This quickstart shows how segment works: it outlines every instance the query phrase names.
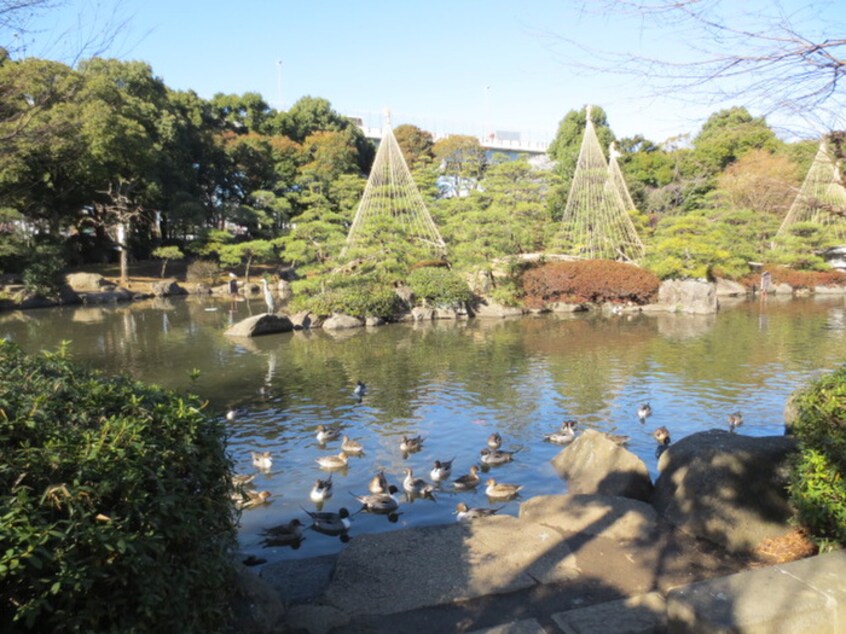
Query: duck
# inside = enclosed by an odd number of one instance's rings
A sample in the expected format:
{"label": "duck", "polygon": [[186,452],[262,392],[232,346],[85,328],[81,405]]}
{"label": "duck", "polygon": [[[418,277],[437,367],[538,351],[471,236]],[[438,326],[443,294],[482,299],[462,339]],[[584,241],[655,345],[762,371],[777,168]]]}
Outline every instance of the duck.
{"label": "duck", "polygon": [[733,434],[737,428],[743,424],[743,417],[740,411],[732,413],[728,417],[729,431]]}
{"label": "duck", "polygon": [[364,495],[360,496],[350,493],[363,505],[363,509],[373,513],[384,514],[390,514],[396,511],[399,507],[399,503],[393,494],[397,492],[396,486],[390,485],[388,493]]}
{"label": "duck", "polygon": [[332,477],[331,474],[328,479],[324,480],[320,479],[316,479],[314,486],[312,487],[309,498],[316,503],[325,501],[332,496],[332,490],[333,486]]}
{"label": "duck", "polygon": [[492,450],[488,448],[483,448],[480,452],[481,457],[480,459],[483,464],[490,466],[495,466],[507,463],[512,461],[514,455],[522,449],[521,447],[513,451],[497,450]]}
{"label": "duck", "polygon": [[286,523],[266,529],[262,533],[265,537],[262,543],[265,547],[282,546],[290,546],[299,545],[299,542],[303,539],[302,534],[302,524],[299,519],[295,518]]}
{"label": "duck", "polygon": [[331,441],[337,440],[340,436],[340,430],[336,428],[329,428],[322,424],[317,426],[316,437],[319,444],[324,444]]}
{"label": "duck", "polygon": [[460,476],[453,481],[454,488],[464,490],[472,489],[478,486],[481,482],[481,477],[478,475],[479,467],[475,464],[470,467],[468,474]]}
{"label": "duck", "polygon": [[455,513],[459,522],[466,521],[471,521],[477,519],[494,515],[504,507],[494,508],[485,508],[481,507],[475,508],[470,508],[466,503],[461,502],[456,505],[456,509]]}
{"label": "duck", "polygon": [[653,436],[657,442],[661,446],[666,446],[671,443],[671,439],[669,431],[666,426],[662,426],[653,431]]}
{"label": "duck", "polygon": [[643,404],[639,407],[637,411],[637,415],[641,423],[644,423],[646,419],[652,415],[652,408],[649,402]]}
{"label": "duck", "polygon": [[349,455],[360,455],[363,451],[363,447],[360,442],[352,439],[348,436],[344,435],[342,440],[341,449]]}
{"label": "duck", "polygon": [[255,479],[256,474],[233,474],[231,477],[231,483],[234,488],[242,487],[251,485]]}
{"label": "duck", "polygon": [[607,432],[603,432],[606,437],[607,438],[619,446],[622,447],[626,446],[629,442],[631,438],[627,435],[613,434]]}
{"label": "duck", "polygon": [[544,440],[551,443],[562,445],[571,443],[576,437],[575,428],[576,424],[576,420],[569,420],[562,422],[560,431],[545,435]]}
{"label": "duck", "polygon": [[433,481],[438,482],[449,479],[450,478],[454,458],[446,461],[435,460],[432,470],[430,472],[430,476]]}
{"label": "duck", "polygon": [[400,446],[401,451],[405,453],[413,453],[421,450],[424,439],[423,437],[419,435],[415,437],[411,437],[403,436]]}
{"label": "duck", "polygon": [[351,525],[351,521],[348,519],[350,515],[348,510],[344,507],[341,507],[338,512],[315,512],[302,509],[308,514],[312,521],[312,529],[324,534],[331,536],[341,535],[347,532]]}
{"label": "duck", "polygon": [[266,471],[272,469],[272,457],[270,451],[264,452],[251,452],[252,462],[255,467],[261,470]]}
{"label": "duck", "polygon": [[500,448],[502,444],[502,436],[497,432],[493,432],[495,433],[490,434],[487,440],[487,446],[491,449],[495,450]]}
{"label": "duck", "polygon": [[414,478],[412,469],[407,467],[404,470],[405,476],[403,483],[403,488],[406,493],[412,496],[427,497],[431,497],[436,487],[421,478]]}
{"label": "duck", "polygon": [[366,394],[367,388],[366,384],[359,380],[356,385],[353,391],[354,396],[357,398],[359,403],[361,403],[364,396]]}
{"label": "duck", "polygon": [[348,458],[345,452],[341,451],[339,454],[335,455],[322,456],[315,459],[320,466],[325,469],[331,470],[344,469],[348,464]]}
{"label": "duck", "polygon": [[266,490],[256,491],[243,488],[231,495],[236,508],[240,510],[255,508],[271,502],[268,501],[271,496],[271,492]]}
{"label": "duck", "polygon": [[373,494],[384,494],[389,492],[389,486],[387,480],[383,471],[379,471],[370,481],[368,487],[369,492]]}
{"label": "duck", "polygon": [[492,499],[510,499],[516,496],[523,487],[522,485],[503,483],[498,483],[492,478],[487,480],[485,492],[488,497]]}

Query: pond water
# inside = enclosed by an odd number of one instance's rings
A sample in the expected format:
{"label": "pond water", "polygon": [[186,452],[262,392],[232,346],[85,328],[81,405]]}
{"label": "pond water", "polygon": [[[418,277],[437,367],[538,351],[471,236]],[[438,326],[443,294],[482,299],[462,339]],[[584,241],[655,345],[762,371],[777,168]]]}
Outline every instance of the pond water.
{"label": "pond water", "polygon": [[[250,451],[270,451],[274,459],[270,472],[257,474],[256,485],[271,492],[271,504],[242,512],[239,537],[244,551],[272,560],[330,554],[343,548],[341,541],[309,530],[299,549],[261,547],[261,529],[295,518],[307,519],[303,510],[316,508],[307,495],[316,478],[328,476],[315,462],[316,457],[339,452],[339,441],[320,447],[314,436],[318,424],[337,425],[365,446],[365,456],[351,459],[347,469],[333,474],[334,494],[323,510],[359,509],[351,493],[364,494],[373,474],[381,468],[398,487],[406,465],[426,479],[434,461],[455,458],[453,477],[468,472],[492,431],[501,432],[504,449],[521,449],[511,464],[493,468],[488,477],[525,486],[520,498],[567,491],[548,462],[561,448],[542,441],[544,434],[555,431],[564,418],[576,418],[579,429],[592,428],[630,436],[629,446],[657,476],[653,429],[667,425],[674,441],[699,430],[727,427],[727,414],[741,410],[745,421],[738,433],[759,436],[783,433],[783,409],[790,392],[818,373],[835,367],[846,359],[846,308],[843,297],[779,301],[773,298],[736,302],[715,316],[643,315],[605,317],[590,314],[396,325],[335,333],[306,331],[235,341],[222,334],[231,323],[264,310],[257,304],[200,298],[0,313],[0,333],[29,351],[54,348],[67,339],[74,359],[109,373],[126,372],[141,380],[201,395],[214,417],[236,407],[241,414],[230,426],[229,450],[239,472],[253,473]],[[482,485],[477,492],[455,493],[447,487],[434,498],[402,503],[397,521],[365,513],[355,514],[349,536],[453,521],[456,502],[490,507]],[[402,435],[424,435],[424,449],[405,458],[399,448]],[[650,401],[654,413],[643,426],[635,415],[639,404]],[[352,392],[357,380],[367,383],[368,391],[360,404]],[[520,499],[505,504],[502,512],[516,514]]]}

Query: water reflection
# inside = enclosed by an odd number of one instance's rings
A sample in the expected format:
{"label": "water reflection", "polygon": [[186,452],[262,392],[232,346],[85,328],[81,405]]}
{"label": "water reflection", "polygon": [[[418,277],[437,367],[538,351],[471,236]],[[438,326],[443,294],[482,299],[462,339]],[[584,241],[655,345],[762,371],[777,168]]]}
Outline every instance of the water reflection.
{"label": "water reflection", "polygon": [[[374,474],[383,469],[392,484],[400,484],[404,468],[428,475],[434,459],[456,458],[454,473],[467,473],[492,432],[501,432],[506,451],[521,447],[513,462],[497,468],[496,478],[524,485],[523,497],[566,490],[547,462],[561,449],[542,440],[566,418],[576,418],[580,429],[589,428],[630,436],[629,447],[656,473],[654,429],[665,425],[675,441],[694,431],[725,426],[728,413],[742,411],[745,423],[738,433],[760,435],[781,433],[783,405],[791,392],[813,374],[841,363],[846,353],[843,331],[846,312],[843,297],[785,301],[745,301],[715,316],[635,315],[608,318],[591,315],[544,316],[519,319],[405,324],[332,333],[320,331],[297,332],[244,340],[222,335],[233,322],[263,311],[263,304],[206,298],[158,300],[122,305],[19,311],[0,314],[0,332],[28,349],[54,348],[64,339],[72,340],[71,353],[80,361],[109,373],[127,372],[144,381],[198,393],[217,417],[233,407],[241,413],[231,424],[230,451],[239,471],[253,472],[251,452],[271,451],[273,464],[255,478],[256,489],[271,491],[270,503],[244,512],[241,518],[243,547],[261,557],[305,557],[337,550],[343,543],[317,535],[304,541],[300,550],[261,548],[261,529],[304,516],[300,507],[314,509],[308,493],[321,472],[316,457],[340,452],[340,440],[320,448],[314,436],[317,425],[335,425],[364,445],[364,456],[350,457],[348,467],[334,473],[334,493],[325,510],[359,506],[351,494],[364,495]],[[443,484],[430,500],[403,501],[395,525],[369,513],[354,514],[350,536],[398,527],[452,522],[457,501],[472,507],[487,505],[483,491],[457,493]],[[404,456],[399,447],[403,435],[425,437],[424,450]],[[655,414],[641,425],[637,408],[650,401]],[[359,402],[352,392],[358,379],[368,384],[367,395]],[[517,503],[509,503],[503,512],[516,512]],[[190,379],[192,368],[201,370],[198,379]]]}

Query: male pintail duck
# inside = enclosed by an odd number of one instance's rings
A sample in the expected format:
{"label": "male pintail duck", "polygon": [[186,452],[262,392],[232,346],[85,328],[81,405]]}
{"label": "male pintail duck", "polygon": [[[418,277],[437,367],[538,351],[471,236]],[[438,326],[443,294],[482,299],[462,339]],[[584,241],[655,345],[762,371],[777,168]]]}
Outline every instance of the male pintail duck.
{"label": "male pintail duck", "polygon": [[551,443],[563,445],[571,443],[576,437],[575,429],[576,421],[572,420],[568,420],[561,423],[561,430],[544,436],[544,440]]}
{"label": "male pintail duck", "polygon": [[271,454],[268,450],[267,452],[251,452],[252,462],[255,467],[263,471],[271,470],[272,466],[272,458]]}
{"label": "male pintail duck", "polygon": [[246,509],[255,508],[264,504],[268,504],[271,493],[265,490],[261,491],[256,491],[243,488],[233,494],[232,499],[237,509]]}
{"label": "male pintail duck", "polygon": [[396,486],[390,485],[388,493],[357,496],[351,492],[351,494],[363,505],[363,509],[373,513],[384,514],[390,514],[397,510],[399,503],[393,495],[397,490]]}
{"label": "male pintail duck", "polygon": [[316,437],[319,444],[324,444],[331,441],[337,440],[340,436],[340,430],[335,427],[331,428],[321,424],[317,426]]}
{"label": "male pintail duck", "polygon": [[348,458],[346,453],[343,451],[336,455],[329,455],[316,458],[316,462],[323,468],[329,470],[336,470],[345,468],[348,464]]}
{"label": "male pintail duck", "polygon": [[423,437],[419,435],[415,437],[410,437],[404,436],[400,444],[400,448],[403,453],[413,453],[421,450],[424,439]]}
{"label": "male pintail duck", "polygon": [[233,474],[231,478],[231,483],[234,488],[242,487],[251,485],[255,478],[257,474]]}
{"label": "male pintail duck", "polygon": [[495,450],[500,448],[502,444],[502,437],[498,432],[494,432],[488,437],[487,442],[487,446],[491,449]]}
{"label": "male pintail duck", "polygon": [[453,484],[455,488],[464,490],[468,489],[472,489],[478,486],[481,482],[481,478],[478,474],[479,468],[477,465],[472,465],[469,470],[469,474],[463,475],[454,480]]}
{"label": "male pintail duck", "polygon": [[470,508],[465,503],[461,502],[456,505],[456,509],[455,513],[457,517],[458,521],[470,521],[484,517],[488,517],[493,515],[504,507],[494,508]]}
{"label": "male pintail duck", "polygon": [[389,487],[387,480],[383,471],[379,471],[369,482],[368,489],[372,494],[381,494],[388,493]]}
{"label": "male pintail duck", "polygon": [[435,486],[427,482],[421,478],[415,478],[413,475],[413,470],[409,467],[404,468],[405,477],[403,481],[403,488],[405,492],[411,496],[424,497],[431,497],[435,490]]}
{"label": "male pintail duck", "polygon": [[481,457],[480,459],[483,464],[490,466],[495,466],[504,464],[513,460],[513,456],[523,448],[520,447],[514,451],[496,450],[492,450],[488,448],[483,448],[480,452]]}
{"label": "male pintail duck", "polygon": [[447,461],[436,460],[430,473],[430,476],[433,481],[437,482],[449,479],[450,478],[454,458]]}
{"label": "male pintail duck", "polygon": [[262,543],[265,547],[282,546],[290,546],[299,545],[299,542],[303,539],[302,534],[302,524],[299,519],[294,518],[290,522],[266,529],[262,533],[265,537]]}
{"label": "male pintail duck", "polygon": [[331,474],[328,479],[324,480],[320,479],[316,480],[314,485],[311,490],[310,495],[310,500],[316,503],[325,501],[332,496],[332,490],[333,486]]}
{"label": "male pintail duck", "polygon": [[349,512],[345,507],[341,507],[338,512],[315,512],[302,509],[308,514],[312,521],[312,529],[324,534],[331,536],[335,536],[343,534],[347,532],[352,524],[349,519]]}
{"label": "male pintail duck", "polygon": [[658,428],[653,432],[653,436],[658,444],[662,446],[666,446],[671,443],[671,439],[669,430],[664,426]]}
{"label": "male pintail duck", "polygon": [[648,402],[643,404],[638,408],[637,413],[639,419],[641,423],[644,423],[647,418],[652,415],[652,410],[651,406]]}
{"label": "male pintail duck", "polygon": [[357,441],[352,439],[345,435],[344,435],[342,440],[341,449],[349,455],[360,455],[363,451],[363,446]]}
{"label": "male pintail duck", "polygon": [[515,497],[523,487],[522,485],[518,485],[505,483],[497,483],[493,478],[487,480],[487,484],[485,492],[488,497],[492,499],[509,499]]}
{"label": "male pintail duck", "polygon": [[740,427],[743,423],[743,418],[742,414],[738,411],[731,414],[728,417],[729,430],[733,433],[737,427]]}
{"label": "male pintail duck", "polygon": [[363,398],[366,393],[367,389],[366,384],[359,380],[356,385],[353,391],[354,396],[357,398],[359,403],[361,403]]}

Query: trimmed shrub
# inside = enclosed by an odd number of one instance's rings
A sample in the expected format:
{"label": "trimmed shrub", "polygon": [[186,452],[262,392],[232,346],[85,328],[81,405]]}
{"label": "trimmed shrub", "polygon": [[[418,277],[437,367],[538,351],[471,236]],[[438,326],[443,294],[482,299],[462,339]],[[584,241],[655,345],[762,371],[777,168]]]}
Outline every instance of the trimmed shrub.
{"label": "trimmed shrub", "polygon": [[[834,270],[822,271],[802,271],[780,266],[766,265],[763,270],[770,273],[773,284],[785,283],[794,288],[813,288],[817,286],[825,286],[846,285],[846,273]],[[757,288],[760,283],[760,272],[745,277],[740,281],[750,288]]]}
{"label": "trimmed shrub", "polygon": [[204,632],[221,630],[227,619],[227,600],[232,581],[230,553],[236,536],[230,496],[231,465],[225,454],[223,426],[202,414],[200,402],[122,377],[108,378],[70,363],[62,352],[28,357],[11,343],[0,340],[0,632]]}
{"label": "trimmed shrub", "polygon": [[606,260],[589,260],[591,261],[551,262],[526,270],[520,278],[527,306],[540,307],[547,303],[556,302],[580,303],[585,302],[631,302],[637,304],[647,304],[657,296],[660,280],[653,273],[633,265]]}
{"label": "trimmed shrub", "polygon": [[389,320],[395,317],[401,308],[400,301],[393,288],[375,284],[367,284],[358,286],[338,287],[312,296],[302,295],[296,295],[290,304],[293,311],[308,310],[320,315],[329,315],[333,313],[341,313],[362,318],[373,316]]}
{"label": "trimmed shrub", "polygon": [[828,542],[834,542],[846,547],[846,365],[838,370],[817,380],[809,388],[798,395],[795,402],[798,414],[791,428],[799,443],[799,450],[793,469],[789,491],[801,523],[806,526],[813,537],[824,545]]}
{"label": "trimmed shrub", "polygon": [[186,272],[186,280],[190,283],[200,283],[209,285],[213,285],[217,284],[220,273],[220,268],[217,262],[210,260],[195,260],[188,265]]}
{"label": "trimmed shrub", "polygon": [[413,270],[408,277],[408,283],[415,297],[435,306],[454,307],[460,307],[472,300],[473,294],[465,280],[453,271],[446,268],[428,266]]}

